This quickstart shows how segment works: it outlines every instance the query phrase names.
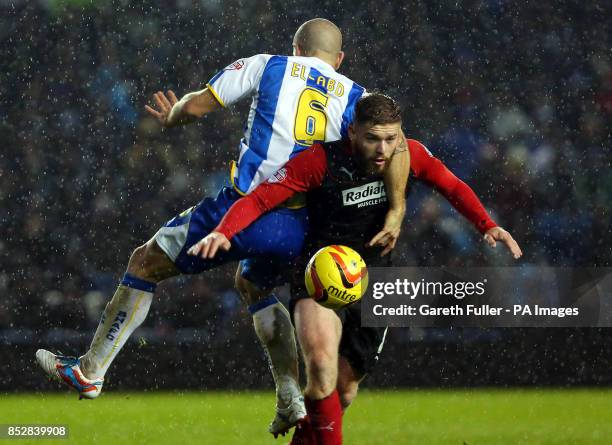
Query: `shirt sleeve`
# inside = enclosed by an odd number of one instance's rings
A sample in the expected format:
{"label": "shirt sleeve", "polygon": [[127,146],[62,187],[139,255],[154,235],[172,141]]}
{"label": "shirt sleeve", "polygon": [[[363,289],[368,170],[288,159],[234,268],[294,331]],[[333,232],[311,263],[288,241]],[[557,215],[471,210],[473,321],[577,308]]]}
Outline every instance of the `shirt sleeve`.
{"label": "shirt sleeve", "polygon": [[435,158],[425,146],[416,140],[407,139],[411,157],[411,170],[417,179],[422,180],[432,186],[438,191],[465,217],[483,234],[488,230],[498,225],[492,219],[475,193],[467,184],[455,176],[439,159]]}
{"label": "shirt sleeve", "polygon": [[326,153],[323,147],[317,144],[303,151],[289,161],[266,181],[258,186],[248,195],[237,200],[230,208],[214,231],[221,233],[230,239],[245,228],[262,215],[280,204],[295,194],[313,189],[320,186],[327,171],[327,164]]}
{"label": "shirt sleeve", "polygon": [[237,60],[216,74],[206,85],[206,86],[223,107],[229,106],[248,96],[252,96],[257,89],[266,65],[271,56],[269,55],[260,54],[247,58]]}

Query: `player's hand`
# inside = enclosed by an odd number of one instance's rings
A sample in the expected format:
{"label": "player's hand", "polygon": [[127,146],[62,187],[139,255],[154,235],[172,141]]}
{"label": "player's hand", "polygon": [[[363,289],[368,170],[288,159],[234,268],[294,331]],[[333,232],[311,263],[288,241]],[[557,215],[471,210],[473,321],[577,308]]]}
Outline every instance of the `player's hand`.
{"label": "player's hand", "polygon": [[148,105],[145,105],[145,110],[159,121],[162,126],[169,127],[169,123],[168,119],[173,106],[178,102],[178,99],[173,91],[169,90],[166,94],[161,91],[159,91],[152,96],[156,105],[156,109]]}
{"label": "player's hand", "polygon": [[510,251],[514,258],[517,259],[521,257],[523,253],[518,244],[512,237],[509,232],[500,227],[493,227],[486,232],[484,236],[484,240],[492,247],[496,247],[496,242],[499,241],[505,244]]}
{"label": "player's hand", "polygon": [[382,230],[375,235],[366,245],[368,247],[372,247],[376,246],[385,247],[381,253],[381,256],[385,256],[395,248],[398,239],[401,231],[401,226],[405,211],[399,210],[388,210],[385,220],[385,224]]}
{"label": "player's hand", "polygon": [[231,245],[230,241],[222,233],[213,231],[189,249],[187,253],[194,256],[198,256],[204,259],[213,259],[219,249],[226,251],[230,249]]}

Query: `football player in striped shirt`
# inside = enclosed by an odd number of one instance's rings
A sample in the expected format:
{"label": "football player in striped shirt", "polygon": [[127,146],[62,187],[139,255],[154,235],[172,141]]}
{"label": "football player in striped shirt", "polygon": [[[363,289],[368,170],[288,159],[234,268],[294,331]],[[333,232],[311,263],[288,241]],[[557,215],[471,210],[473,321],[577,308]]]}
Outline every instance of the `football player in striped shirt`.
{"label": "football player in striped shirt", "polygon": [[[239,156],[230,173],[231,186],[224,187],[215,198],[206,198],[166,223],[147,243],[135,249],[119,287],[106,307],[88,351],[80,358],[57,356],[43,349],[36,352],[38,362],[49,375],[60,378],[86,398],[96,398],[99,394],[108,368],[131,334],[145,320],[158,282],[177,275],[198,273],[231,261],[240,261],[237,277],[237,287],[249,303],[256,332],[269,357],[277,391],[277,415],[269,429],[274,434],[282,433],[306,415],[298,381],[297,350],[294,333],[288,312],[271,292],[274,287],[285,282],[288,266],[302,250],[307,225],[306,210],[300,197],[288,201],[280,208],[269,213],[234,238],[232,251],[219,253],[213,261],[187,255],[188,249],[209,234],[234,202],[266,180],[289,160],[314,143],[336,140],[346,135],[353,118],[355,103],[364,95],[364,88],[337,71],[343,60],[341,31],[332,23],[323,19],[315,19],[302,24],[293,40],[294,56],[260,54],[235,61],[213,77],[202,90],[189,93],[179,100],[173,92],[154,94],[155,107],[146,106],[146,110],[166,127],[188,124],[209,113],[248,98],[251,104],[244,135],[238,146]],[[372,243],[394,247],[405,208],[404,193],[407,180],[408,153],[404,146],[393,159],[385,177],[392,205],[381,231],[372,239]]]}

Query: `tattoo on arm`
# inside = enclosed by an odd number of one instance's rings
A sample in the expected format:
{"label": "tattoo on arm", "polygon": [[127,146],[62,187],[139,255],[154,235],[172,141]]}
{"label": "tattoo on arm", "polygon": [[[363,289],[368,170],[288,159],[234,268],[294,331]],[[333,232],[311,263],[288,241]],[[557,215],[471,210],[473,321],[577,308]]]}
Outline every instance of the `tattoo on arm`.
{"label": "tattoo on arm", "polygon": [[405,151],[408,150],[408,145],[405,138],[403,136],[399,146],[397,147],[392,155],[392,156],[396,156],[395,155]]}

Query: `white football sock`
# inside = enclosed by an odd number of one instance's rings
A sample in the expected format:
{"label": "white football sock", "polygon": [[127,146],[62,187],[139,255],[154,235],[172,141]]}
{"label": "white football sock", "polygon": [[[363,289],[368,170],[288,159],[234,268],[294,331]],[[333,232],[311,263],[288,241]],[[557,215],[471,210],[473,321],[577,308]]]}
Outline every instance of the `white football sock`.
{"label": "white football sock", "polygon": [[277,402],[278,407],[283,408],[288,406],[293,398],[301,394],[298,379],[298,354],[294,330],[289,313],[282,303],[281,304],[275,296],[271,295],[265,299],[248,307],[249,311],[252,315],[255,331],[268,357],[270,366],[276,386]]}
{"label": "white football sock", "polygon": [[81,370],[88,379],[103,378],[111,363],[134,331],[145,319],[151,304],[156,284],[142,280],[130,274],[126,273],[121,283],[110,302],[106,306],[88,351],[81,358]]}

